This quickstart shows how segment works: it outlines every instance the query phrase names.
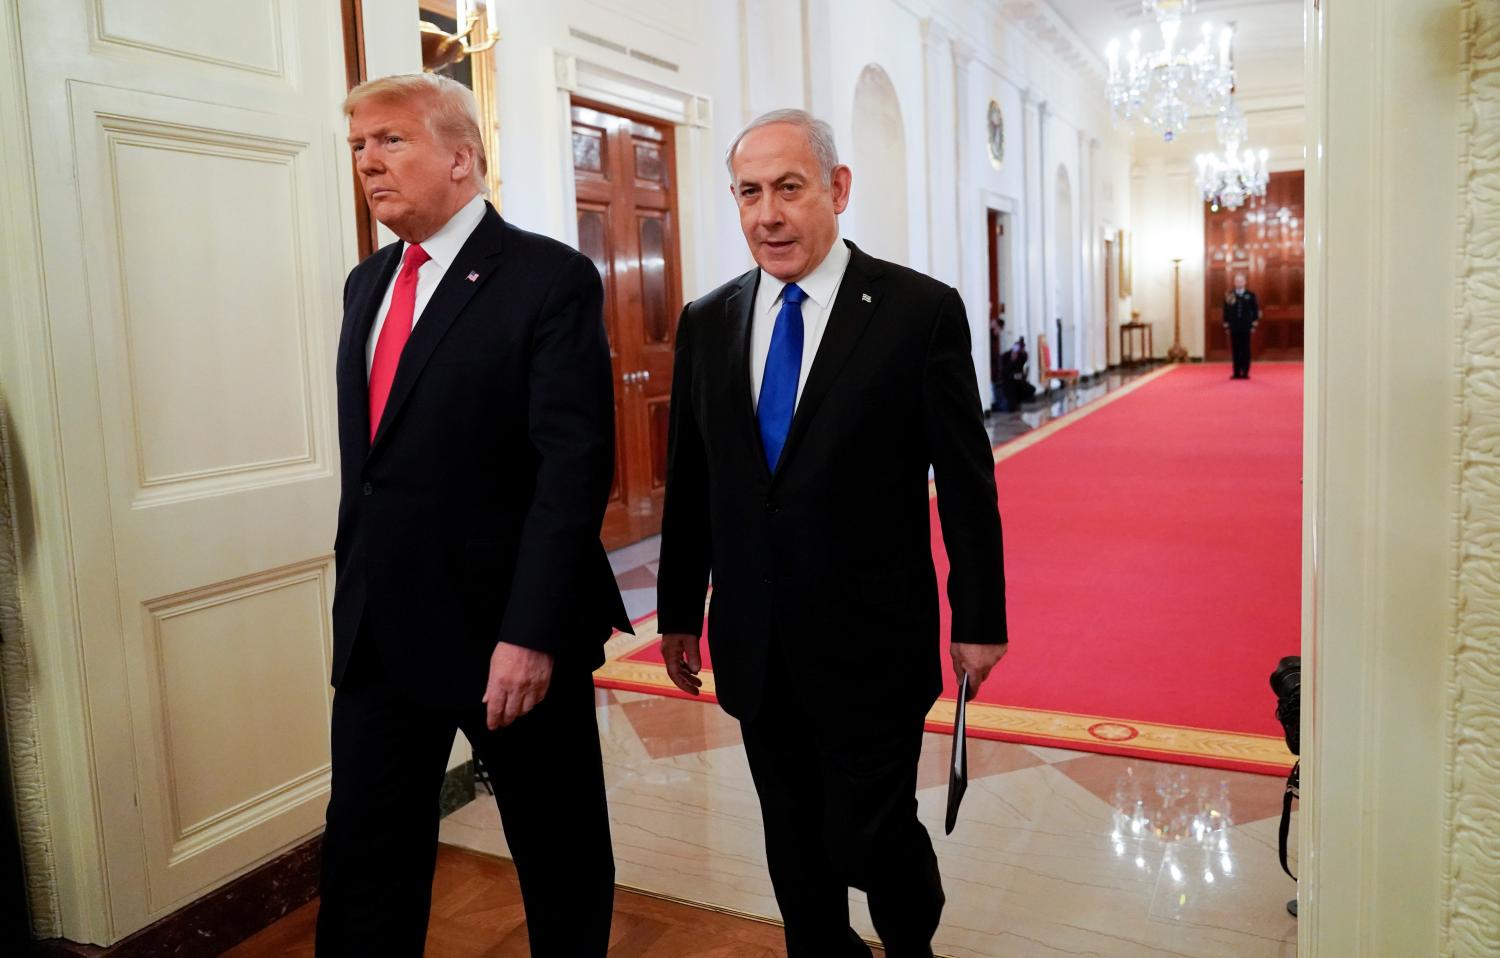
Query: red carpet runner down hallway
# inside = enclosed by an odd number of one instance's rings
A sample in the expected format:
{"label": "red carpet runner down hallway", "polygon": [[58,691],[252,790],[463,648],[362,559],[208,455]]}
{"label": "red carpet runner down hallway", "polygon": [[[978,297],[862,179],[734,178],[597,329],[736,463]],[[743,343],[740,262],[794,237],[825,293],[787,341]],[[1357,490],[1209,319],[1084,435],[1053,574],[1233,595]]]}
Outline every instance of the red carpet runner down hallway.
{"label": "red carpet runner down hallway", "polygon": [[[1012,649],[968,711],[970,733],[984,737],[1282,775],[1292,762],[1282,740],[1267,679],[1279,657],[1299,651],[1302,366],[1261,363],[1249,381],[1230,381],[1226,365],[1169,367],[995,450],[997,482],[1004,525]],[[661,665],[653,617],[645,618],[635,640],[619,635],[596,681],[600,686],[678,695]],[[930,728],[951,728],[954,688],[950,674],[945,694],[929,716]],[[933,501],[933,550],[941,584],[948,569]],[[706,663],[705,690],[712,691],[711,663]]]}

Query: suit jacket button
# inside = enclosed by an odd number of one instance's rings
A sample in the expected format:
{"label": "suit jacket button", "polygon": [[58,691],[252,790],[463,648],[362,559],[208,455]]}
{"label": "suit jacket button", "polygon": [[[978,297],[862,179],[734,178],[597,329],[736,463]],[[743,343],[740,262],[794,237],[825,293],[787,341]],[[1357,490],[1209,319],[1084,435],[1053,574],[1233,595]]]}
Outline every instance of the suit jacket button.
{"label": "suit jacket button", "polygon": [[779,507],[773,502],[768,501],[765,508],[768,513],[775,514],[779,512]]}
{"label": "suit jacket button", "polygon": [[373,483],[367,482],[363,484],[362,491],[364,496],[370,496],[374,494],[374,488]]}
{"label": "suit jacket button", "polygon": [[772,577],[768,575],[763,577],[763,584],[768,585],[772,585],[773,581]]}

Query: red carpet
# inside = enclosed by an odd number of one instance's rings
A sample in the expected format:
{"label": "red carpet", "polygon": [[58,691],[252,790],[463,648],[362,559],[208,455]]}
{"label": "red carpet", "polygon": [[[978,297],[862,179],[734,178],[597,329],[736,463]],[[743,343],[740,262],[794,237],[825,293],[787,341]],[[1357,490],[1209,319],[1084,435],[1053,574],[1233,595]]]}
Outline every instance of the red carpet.
{"label": "red carpet", "polygon": [[[969,709],[971,735],[1267,773],[1282,773],[1289,765],[1267,679],[1278,658],[1299,651],[1302,366],[1260,364],[1249,381],[1230,381],[1226,365],[1185,366],[1156,374],[996,450],[998,486],[1005,533],[1011,650]],[[605,665],[598,684],[673,694],[654,641]],[[951,727],[953,684],[929,717],[933,729]],[[933,547],[941,583],[948,568],[933,502]]]}

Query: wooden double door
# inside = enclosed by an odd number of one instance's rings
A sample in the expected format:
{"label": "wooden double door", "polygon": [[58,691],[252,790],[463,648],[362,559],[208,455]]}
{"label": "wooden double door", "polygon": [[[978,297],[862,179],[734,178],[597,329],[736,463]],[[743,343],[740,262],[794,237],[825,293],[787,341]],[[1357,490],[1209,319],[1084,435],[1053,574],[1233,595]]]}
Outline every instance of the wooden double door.
{"label": "wooden double door", "polygon": [[676,326],[682,303],[673,128],[668,124],[576,99],[572,103],[572,145],[579,249],[594,261],[604,282],[606,322],[614,372],[617,425],[616,469],[602,533],[605,548],[614,549],[660,532],[666,475],[670,393]]}
{"label": "wooden double door", "polygon": [[1239,209],[1205,213],[1205,358],[1212,361],[1230,359],[1229,340],[1221,322],[1225,294],[1233,288],[1236,273],[1246,273],[1248,289],[1256,294],[1263,315],[1252,341],[1252,355],[1254,359],[1299,360],[1303,358],[1304,286],[1304,173],[1299,171],[1272,174],[1265,199]]}

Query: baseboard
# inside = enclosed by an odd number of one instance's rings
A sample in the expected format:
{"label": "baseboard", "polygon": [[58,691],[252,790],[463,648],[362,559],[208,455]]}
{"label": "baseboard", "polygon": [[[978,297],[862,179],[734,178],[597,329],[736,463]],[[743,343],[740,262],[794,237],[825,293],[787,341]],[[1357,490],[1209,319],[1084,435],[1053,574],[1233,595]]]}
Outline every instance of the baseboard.
{"label": "baseboard", "polygon": [[440,798],[440,814],[443,818],[473,801],[476,796],[476,781],[475,762],[471,759],[449,770],[445,777]]}
{"label": "baseboard", "polygon": [[68,956],[94,958],[208,958],[219,955],[312,899],[317,893],[322,841],[320,834],[111,946],[85,945],[57,938],[33,943],[32,955],[40,956]]}
{"label": "baseboard", "polygon": [[[322,838],[320,834],[111,946],[93,946],[56,938],[32,943],[32,955],[48,958],[209,958],[219,955],[317,897]],[[447,772],[440,797],[440,811],[444,817],[475,799],[475,774],[472,760]]]}

